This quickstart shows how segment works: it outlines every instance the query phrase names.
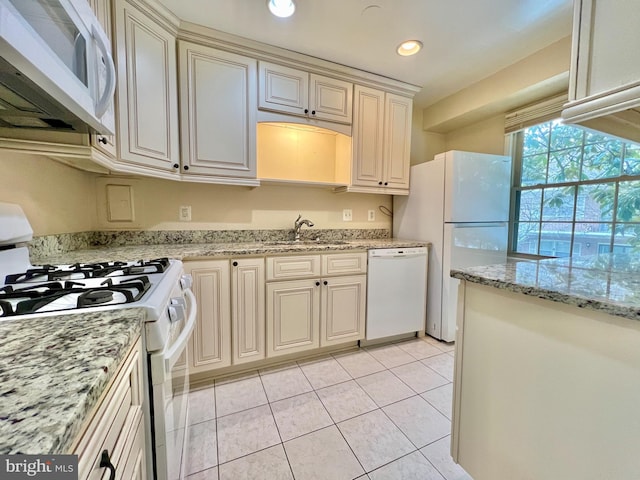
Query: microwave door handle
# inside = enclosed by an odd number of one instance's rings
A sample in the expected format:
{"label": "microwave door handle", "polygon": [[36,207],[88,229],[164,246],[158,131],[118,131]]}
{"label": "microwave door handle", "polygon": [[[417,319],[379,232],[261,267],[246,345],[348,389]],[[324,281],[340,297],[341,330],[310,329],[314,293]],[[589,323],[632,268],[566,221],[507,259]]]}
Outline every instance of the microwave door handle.
{"label": "microwave door handle", "polygon": [[105,35],[94,24],[92,27],[92,35],[96,40],[98,47],[106,64],[107,74],[105,89],[102,95],[95,105],[96,117],[101,118],[109,107],[109,104],[114,95],[116,83],[116,75],[115,66],[106,44],[107,40]]}
{"label": "microwave door handle", "polygon": [[187,300],[189,312],[186,324],[179,336],[173,343],[169,350],[164,355],[166,371],[170,371],[178,359],[195,326],[197,314],[197,305],[195,297],[191,290],[189,289],[184,291]]}

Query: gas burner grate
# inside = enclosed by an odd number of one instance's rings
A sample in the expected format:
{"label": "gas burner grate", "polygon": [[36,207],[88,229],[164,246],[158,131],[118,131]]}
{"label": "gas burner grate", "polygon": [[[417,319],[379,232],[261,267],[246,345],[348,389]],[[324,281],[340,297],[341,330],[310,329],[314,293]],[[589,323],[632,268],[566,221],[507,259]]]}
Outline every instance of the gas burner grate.
{"label": "gas burner grate", "polygon": [[87,278],[103,278],[112,276],[115,277],[133,275],[145,275],[165,272],[170,267],[170,262],[167,257],[150,260],[139,260],[135,262],[118,262],[78,263],[63,267],[51,265],[44,265],[28,269],[21,273],[6,275],[5,284],[14,284],[26,282],[32,282],[38,280],[51,282],[68,278],[80,279]]}
{"label": "gas burner grate", "polygon": [[[0,289],[0,317],[5,317],[35,313],[55,301],[59,300],[68,295],[77,295],[77,300],[73,304],[48,311],[59,311],[77,309],[107,304],[114,305],[132,303],[141,299],[152,285],[147,276],[141,276],[123,281],[115,285],[111,279],[106,279],[99,287],[86,287],[82,283],[70,281],[64,282],[53,282],[15,289],[11,284]],[[121,294],[124,300],[111,303],[115,293]]]}

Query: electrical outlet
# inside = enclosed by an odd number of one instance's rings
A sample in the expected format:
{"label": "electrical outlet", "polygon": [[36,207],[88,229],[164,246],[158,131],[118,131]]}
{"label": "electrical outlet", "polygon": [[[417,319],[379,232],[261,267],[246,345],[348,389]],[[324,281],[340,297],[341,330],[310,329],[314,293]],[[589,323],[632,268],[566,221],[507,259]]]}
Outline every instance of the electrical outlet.
{"label": "electrical outlet", "polygon": [[180,206],[179,209],[179,220],[182,221],[191,221],[191,206]]}
{"label": "electrical outlet", "polygon": [[343,209],[343,221],[352,221],[352,209]]}
{"label": "electrical outlet", "polygon": [[368,210],[368,221],[375,221],[375,210]]}

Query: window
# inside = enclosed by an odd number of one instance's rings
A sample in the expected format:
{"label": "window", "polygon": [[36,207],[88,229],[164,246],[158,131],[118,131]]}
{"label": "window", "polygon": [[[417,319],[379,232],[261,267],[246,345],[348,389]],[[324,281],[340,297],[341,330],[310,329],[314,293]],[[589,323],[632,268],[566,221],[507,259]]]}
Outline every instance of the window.
{"label": "window", "polygon": [[525,128],[516,134],[516,149],[512,215],[511,250],[515,253],[558,257],[586,255],[607,252],[621,252],[640,251],[640,145],[574,126],[565,125],[556,120]]}

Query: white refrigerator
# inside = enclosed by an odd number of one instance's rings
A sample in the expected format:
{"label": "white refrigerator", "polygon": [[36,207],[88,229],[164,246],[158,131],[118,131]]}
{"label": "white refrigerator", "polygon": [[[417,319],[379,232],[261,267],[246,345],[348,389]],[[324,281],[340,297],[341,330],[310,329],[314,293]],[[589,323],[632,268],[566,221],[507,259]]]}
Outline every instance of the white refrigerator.
{"label": "white refrigerator", "polygon": [[459,151],[450,151],[435,156],[435,160],[412,166],[410,174],[410,194],[404,197],[394,196],[393,233],[397,238],[432,242],[432,247],[429,254],[427,294],[427,334],[448,342],[455,341],[455,334],[458,280],[450,278],[450,269],[455,268],[500,263],[506,261],[511,175],[511,157]]}

